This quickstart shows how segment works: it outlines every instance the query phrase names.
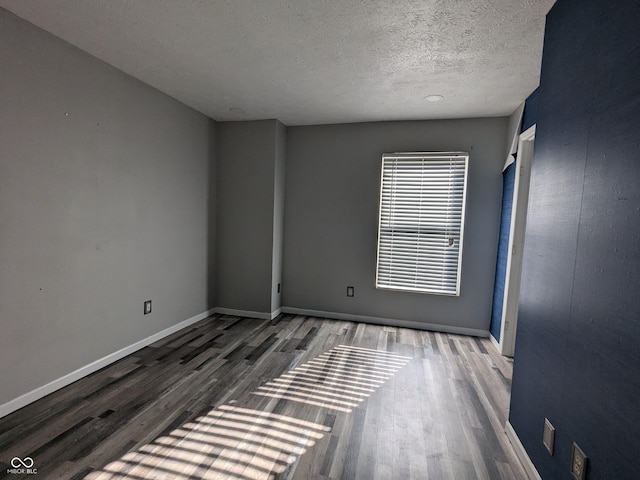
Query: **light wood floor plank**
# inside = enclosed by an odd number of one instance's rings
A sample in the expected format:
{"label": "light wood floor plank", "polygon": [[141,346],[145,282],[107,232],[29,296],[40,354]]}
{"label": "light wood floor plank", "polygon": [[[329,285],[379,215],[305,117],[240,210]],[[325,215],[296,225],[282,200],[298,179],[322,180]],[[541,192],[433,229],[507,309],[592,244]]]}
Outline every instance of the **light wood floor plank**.
{"label": "light wood floor plank", "polygon": [[219,479],[327,480],[332,479],[450,479],[527,479],[503,431],[508,409],[512,367],[511,361],[499,355],[487,339],[285,314],[274,320],[258,320],[216,314],[139,351],[0,420],[0,478],[6,478],[12,457],[32,457],[40,479]]}

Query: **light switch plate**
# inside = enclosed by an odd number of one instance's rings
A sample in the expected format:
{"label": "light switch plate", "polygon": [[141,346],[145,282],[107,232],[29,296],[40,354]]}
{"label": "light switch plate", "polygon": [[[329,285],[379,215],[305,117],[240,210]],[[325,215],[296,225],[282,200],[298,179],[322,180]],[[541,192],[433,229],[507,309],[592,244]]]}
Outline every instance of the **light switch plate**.
{"label": "light switch plate", "polygon": [[543,435],[543,443],[547,449],[551,456],[553,454],[555,430],[555,429],[547,417],[545,420]]}

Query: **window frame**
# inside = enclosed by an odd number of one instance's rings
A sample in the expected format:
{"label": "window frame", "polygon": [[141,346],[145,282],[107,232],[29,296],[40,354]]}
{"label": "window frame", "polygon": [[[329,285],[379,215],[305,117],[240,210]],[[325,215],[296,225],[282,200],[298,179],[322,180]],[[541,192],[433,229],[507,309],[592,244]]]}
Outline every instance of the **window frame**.
{"label": "window frame", "polygon": [[[468,152],[409,152],[387,153],[382,155],[380,182],[380,189],[378,219],[378,233],[376,249],[376,272],[375,285],[376,289],[435,295],[452,296],[460,296],[460,291],[462,276],[462,265],[464,238],[464,232],[468,184],[469,156]],[[382,282],[380,273],[381,261],[381,241],[383,234],[383,211],[386,207],[391,211],[392,206],[384,203],[385,187],[385,168],[388,161],[399,160],[415,160],[424,164],[424,160],[437,160],[441,161],[447,159],[454,165],[453,160],[456,159],[455,171],[451,173],[449,178],[454,178],[456,173],[463,172],[462,191],[461,195],[452,195],[451,191],[455,188],[451,186],[446,200],[450,201],[453,197],[458,203],[461,199],[459,230],[458,243],[458,252],[455,273],[455,288],[445,288],[446,276],[452,274],[453,269],[446,269],[445,265],[446,255],[445,246],[443,246],[440,254],[440,262],[443,266],[441,280],[442,288],[418,286],[418,274],[413,286],[401,285],[397,278],[395,284],[390,278],[390,273],[386,274],[387,279]],[[425,256],[423,248],[416,254],[415,267],[417,272],[419,261]],[[423,198],[424,186],[421,185],[417,195]],[[421,240],[419,233],[415,234],[418,246]],[[420,231],[418,224],[419,218],[416,218],[416,232]],[[450,209],[446,212],[457,212],[457,209]],[[392,250],[387,257],[392,259],[393,255]],[[423,174],[418,177],[422,180],[425,169],[423,165]],[[458,166],[462,158],[463,166]],[[437,262],[433,263],[437,269]],[[421,214],[425,210],[419,210]],[[389,227],[393,232],[393,226]],[[406,278],[411,277],[407,273]],[[388,265],[393,263],[389,260]],[[404,230],[408,230],[405,225]],[[401,256],[400,252],[397,256]]]}

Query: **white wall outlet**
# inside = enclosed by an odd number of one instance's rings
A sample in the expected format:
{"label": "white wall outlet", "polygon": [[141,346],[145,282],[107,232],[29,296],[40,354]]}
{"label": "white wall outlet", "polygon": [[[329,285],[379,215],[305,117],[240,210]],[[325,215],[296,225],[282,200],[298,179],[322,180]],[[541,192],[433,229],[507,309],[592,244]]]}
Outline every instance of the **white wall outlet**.
{"label": "white wall outlet", "polygon": [[354,287],[352,286],[347,286],[347,296],[350,297],[354,297]]}
{"label": "white wall outlet", "polygon": [[151,300],[148,300],[144,302],[144,315],[150,314],[152,310],[152,304]]}

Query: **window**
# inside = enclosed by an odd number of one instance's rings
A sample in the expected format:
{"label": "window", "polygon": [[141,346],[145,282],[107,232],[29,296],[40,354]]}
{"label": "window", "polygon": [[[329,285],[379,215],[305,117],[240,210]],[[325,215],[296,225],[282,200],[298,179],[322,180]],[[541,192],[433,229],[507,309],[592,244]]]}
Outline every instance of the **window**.
{"label": "window", "polygon": [[459,295],[468,157],[468,153],[400,153],[383,155],[382,166],[376,280],[376,288],[445,295]]}

